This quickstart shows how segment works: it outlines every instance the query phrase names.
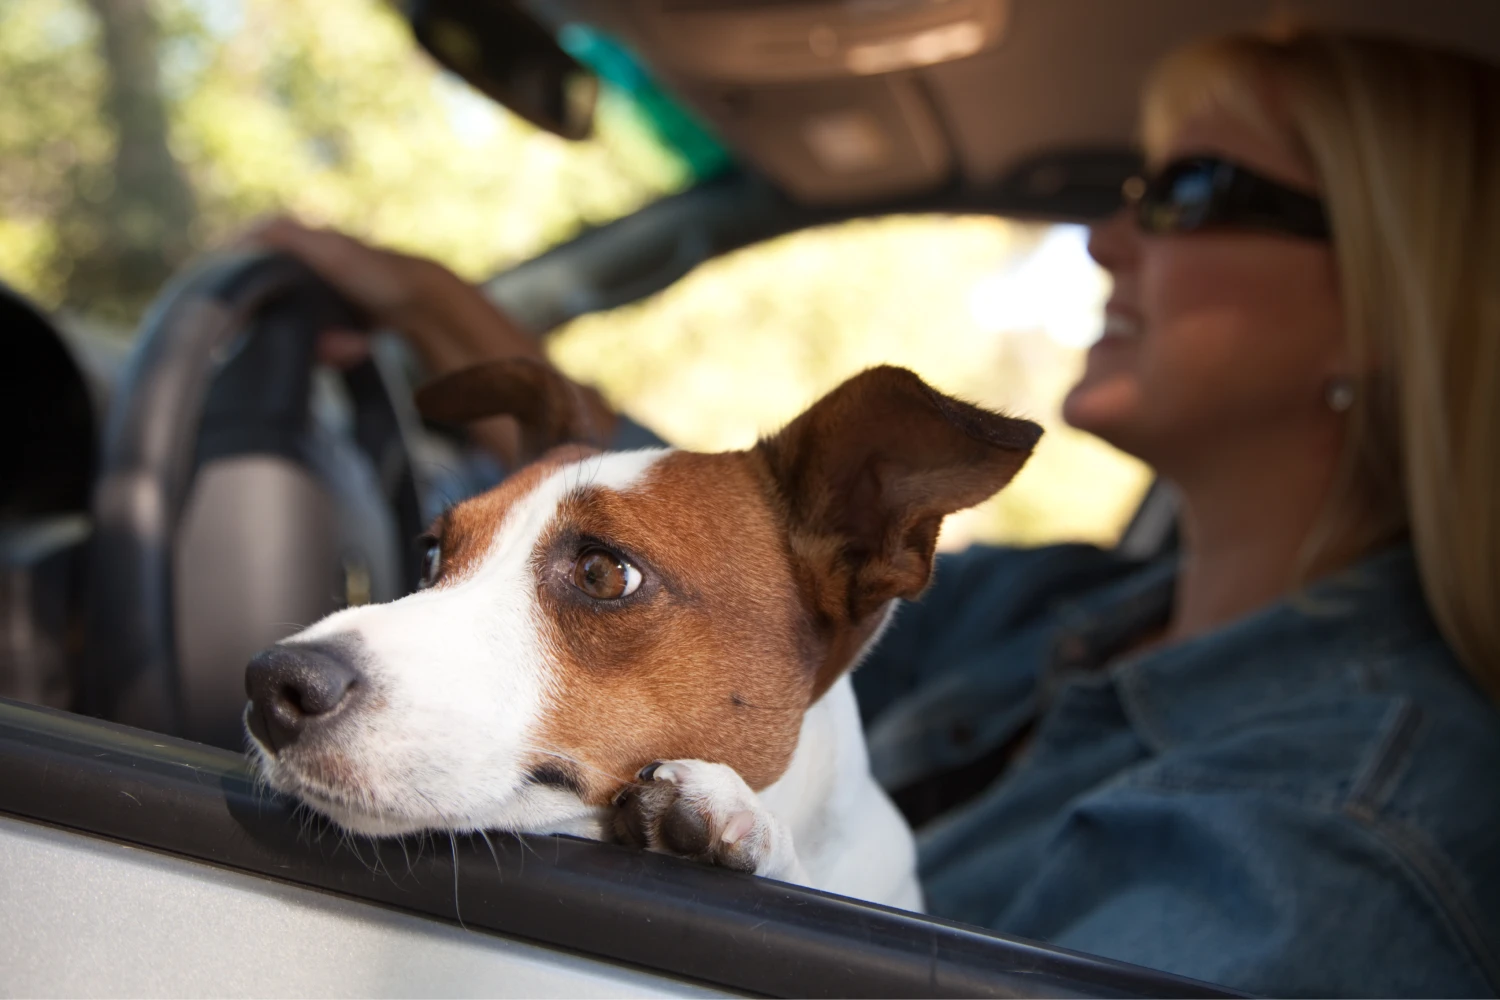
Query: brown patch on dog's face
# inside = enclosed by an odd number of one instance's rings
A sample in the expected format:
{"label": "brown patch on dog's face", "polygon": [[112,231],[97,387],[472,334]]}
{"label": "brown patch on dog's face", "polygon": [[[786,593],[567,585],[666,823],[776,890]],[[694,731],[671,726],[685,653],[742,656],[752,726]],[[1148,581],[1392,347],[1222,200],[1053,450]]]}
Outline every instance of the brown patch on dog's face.
{"label": "brown patch on dog's face", "polygon": [[[750,455],[673,453],[654,465],[639,484],[623,493],[586,489],[560,504],[555,523],[538,545],[535,560],[539,605],[562,681],[537,743],[585,764],[572,775],[586,801],[603,805],[644,765],[656,759],[693,758],[728,764],[758,790],[782,775],[795,749],[802,718],[811,698],[817,655],[790,563],[785,534],[766,495],[764,481]],[[594,548],[609,552],[639,568],[642,582],[632,594],[613,600],[592,599],[573,583],[576,561]]]}
{"label": "brown patch on dog's face", "polygon": [[440,544],[440,567],[438,577],[430,586],[438,588],[460,582],[482,561],[510,509],[561,467],[596,454],[596,449],[580,445],[566,445],[554,449],[508,478],[495,488],[452,507],[437,519],[428,531]]}

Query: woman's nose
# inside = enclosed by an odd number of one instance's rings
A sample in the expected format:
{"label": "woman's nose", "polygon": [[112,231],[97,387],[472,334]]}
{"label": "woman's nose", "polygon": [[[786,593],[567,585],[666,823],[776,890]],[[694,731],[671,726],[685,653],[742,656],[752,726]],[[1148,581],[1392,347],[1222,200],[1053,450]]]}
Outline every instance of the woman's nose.
{"label": "woman's nose", "polygon": [[1129,209],[1123,207],[1107,218],[1091,226],[1088,243],[1088,252],[1099,265],[1111,273],[1118,273],[1131,270],[1139,256],[1140,234]]}

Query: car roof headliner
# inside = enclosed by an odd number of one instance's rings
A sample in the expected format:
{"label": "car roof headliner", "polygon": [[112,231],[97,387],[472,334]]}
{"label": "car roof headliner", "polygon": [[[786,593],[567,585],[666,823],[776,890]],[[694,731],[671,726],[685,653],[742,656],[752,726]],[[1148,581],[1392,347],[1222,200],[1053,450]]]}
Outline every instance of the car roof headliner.
{"label": "car roof headliner", "polygon": [[[702,115],[745,160],[803,204],[856,207],[952,186],[973,190],[999,185],[1041,157],[1089,150],[1117,154],[1134,148],[1137,93],[1147,71],[1163,54],[1194,38],[1283,21],[1385,33],[1458,49],[1500,62],[1500,2],[1491,0],[1214,0],[1011,0],[999,5],[1005,23],[996,45],[967,58],[882,75],[843,75],[813,80],[731,79],[715,71],[688,19],[709,14],[733,32],[755,31],[757,19],[782,18],[799,6],[852,17],[923,6],[910,0],[846,0],[843,4],[810,0],[557,0],[533,5],[551,22],[589,21],[627,41],[665,84]],[[861,116],[885,131],[890,154],[885,163],[853,171],[831,170],[808,150],[807,122],[840,114]],[[955,0],[928,0],[929,9]]]}

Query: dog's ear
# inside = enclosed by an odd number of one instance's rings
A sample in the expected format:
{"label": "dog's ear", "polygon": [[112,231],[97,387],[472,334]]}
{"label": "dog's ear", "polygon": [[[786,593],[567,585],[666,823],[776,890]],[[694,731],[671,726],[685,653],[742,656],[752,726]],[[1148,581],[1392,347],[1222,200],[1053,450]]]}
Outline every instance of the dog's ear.
{"label": "dog's ear", "polygon": [[600,447],[606,445],[613,430],[614,416],[594,391],[576,384],[543,362],[520,357],[487,362],[440,376],[420,386],[415,393],[416,406],[424,418],[442,423],[463,424],[498,416],[513,417],[520,429],[520,463],[530,462],[555,446],[574,442]]}
{"label": "dog's ear", "polygon": [[824,626],[861,626],[892,599],[917,597],[929,581],[939,529],[945,516],[983,501],[1007,484],[1027,460],[1042,432],[1036,424],[991,412],[937,392],[909,370],[886,366],[866,370],[832,391],[775,436],[758,444],[784,504],[795,559],[814,595],[815,611]]}

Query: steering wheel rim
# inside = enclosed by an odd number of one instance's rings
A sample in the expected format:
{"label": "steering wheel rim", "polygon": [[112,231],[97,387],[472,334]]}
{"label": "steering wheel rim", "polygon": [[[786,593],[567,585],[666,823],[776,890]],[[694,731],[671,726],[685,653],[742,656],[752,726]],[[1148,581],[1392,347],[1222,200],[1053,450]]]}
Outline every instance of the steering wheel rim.
{"label": "steering wheel rim", "polygon": [[[79,710],[161,733],[182,734],[185,726],[174,606],[173,561],[177,536],[201,460],[200,430],[211,388],[268,321],[296,324],[303,336],[281,338],[276,369],[293,380],[292,395],[311,378],[316,333],[331,326],[360,327],[365,317],[303,263],[282,253],[251,252],[211,256],[172,281],[142,319],[135,351],[112,397],[105,423],[92,506],[94,522],[86,583],[85,632],[77,701]],[[344,382],[354,402],[354,441],[388,474],[384,487],[404,543],[421,531],[418,495],[400,418],[381,373],[372,359],[344,372]],[[401,584],[410,590],[416,579],[415,554],[402,544]],[[399,449],[399,461],[392,462],[391,448]]]}

